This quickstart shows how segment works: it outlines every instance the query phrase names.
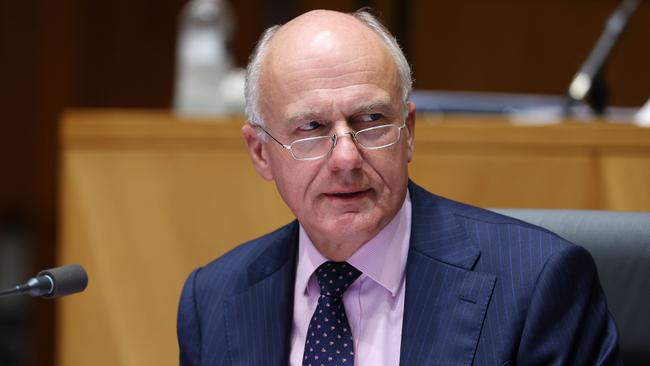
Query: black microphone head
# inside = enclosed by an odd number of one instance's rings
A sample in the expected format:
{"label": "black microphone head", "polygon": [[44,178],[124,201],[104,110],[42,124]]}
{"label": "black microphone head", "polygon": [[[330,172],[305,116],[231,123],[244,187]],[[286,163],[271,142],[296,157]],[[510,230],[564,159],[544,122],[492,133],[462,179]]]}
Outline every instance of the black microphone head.
{"label": "black microphone head", "polygon": [[44,297],[56,297],[63,296],[83,291],[87,286],[88,280],[87,273],[81,265],[77,264],[72,264],[41,271],[37,276],[47,276],[51,278],[53,282],[53,291]]}

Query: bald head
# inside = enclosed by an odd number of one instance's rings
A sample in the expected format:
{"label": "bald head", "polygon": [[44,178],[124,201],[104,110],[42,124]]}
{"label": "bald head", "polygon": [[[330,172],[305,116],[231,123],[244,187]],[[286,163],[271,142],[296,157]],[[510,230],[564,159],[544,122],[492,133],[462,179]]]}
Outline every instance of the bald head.
{"label": "bald head", "polygon": [[411,90],[411,78],[410,67],[395,40],[375,17],[364,11],[348,14],[325,10],[316,10],[301,15],[282,26],[275,26],[268,29],[261,38],[247,68],[246,93],[246,110],[249,122],[264,124],[265,118],[262,107],[268,99],[279,88],[292,87],[283,83],[283,76],[290,74],[299,76],[292,81],[301,82],[300,74],[308,70],[319,69],[321,81],[332,76],[332,85],[335,86],[339,68],[344,66],[352,60],[369,68],[384,68],[383,76],[393,80],[405,102]]}
{"label": "bald head", "polygon": [[276,37],[285,40],[294,40],[300,42],[307,42],[318,41],[314,39],[320,35],[330,33],[342,33],[352,37],[358,33],[367,33],[371,30],[353,16],[349,14],[328,10],[313,10],[297,17],[282,26],[276,33]]}
{"label": "bald head", "polygon": [[317,59],[335,59],[346,54],[363,52],[368,53],[388,53],[387,47],[382,43],[379,36],[353,16],[338,12],[323,10],[316,10],[304,14],[294,19],[280,28],[269,43],[269,52],[264,61],[264,66],[272,66],[292,60]]}

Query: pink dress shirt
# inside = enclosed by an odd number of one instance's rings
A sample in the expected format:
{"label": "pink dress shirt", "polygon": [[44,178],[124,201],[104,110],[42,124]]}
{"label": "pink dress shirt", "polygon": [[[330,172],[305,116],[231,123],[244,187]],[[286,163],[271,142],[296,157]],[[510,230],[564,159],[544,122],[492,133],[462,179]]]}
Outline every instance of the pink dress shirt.
{"label": "pink dress shirt", "polygon": [[[399,364],[405,292],[405,269],[409,245],[411,221],[411,202],[408,193],[403,205],[390,223],[372,239],[355,252],[347,261],[361,271],[362,275],[350,286],[343,296],[343,300],[355,343],[355,366],[395,366]],[[301,225],[300,225],[298,263],[294,293],[294,305],[290,360],[290,366],[301,366],[308,325],[315,309],[320,292],[317,281],[313,273],[318,266],[328,260],[314,246]]]}

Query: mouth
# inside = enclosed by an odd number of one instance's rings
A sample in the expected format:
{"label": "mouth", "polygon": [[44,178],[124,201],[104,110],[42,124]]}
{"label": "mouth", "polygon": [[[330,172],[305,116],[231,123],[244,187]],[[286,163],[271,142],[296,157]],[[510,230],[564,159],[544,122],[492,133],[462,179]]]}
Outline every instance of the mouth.
{"label": "mouth", "polygon": [[371,189],[365,189],[367,190],[349,191],[337,192],[325,193],[326,197],[344,200],[352,200],[364,197],[365,196],[370,193]]}

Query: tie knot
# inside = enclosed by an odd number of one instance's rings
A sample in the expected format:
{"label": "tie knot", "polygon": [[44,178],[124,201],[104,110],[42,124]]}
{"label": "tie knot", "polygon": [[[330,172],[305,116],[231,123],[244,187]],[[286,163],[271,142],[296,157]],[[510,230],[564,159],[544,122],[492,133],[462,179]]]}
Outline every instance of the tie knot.
{"label": "tie knot", "polygon": [[332,297],[341,297],[346,290],[361,274],[361,272],[353,266],[345,262],[338,262],[328,261],[318,267],[315,272],[320,288],[321,294]]}

